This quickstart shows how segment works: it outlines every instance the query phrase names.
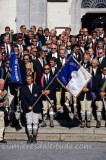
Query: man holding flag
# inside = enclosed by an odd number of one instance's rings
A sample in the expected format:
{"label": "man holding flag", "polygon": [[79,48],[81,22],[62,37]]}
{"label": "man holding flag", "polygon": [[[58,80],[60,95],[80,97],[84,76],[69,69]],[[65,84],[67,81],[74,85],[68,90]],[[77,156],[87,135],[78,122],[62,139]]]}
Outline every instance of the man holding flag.
{"label": "man holding flag", "polygon": [[16,127],[16,130],[22,129],[21,128],[20,126],[19,123],[16,118],[15,113],[16,107],[15,109],[16,104],[17,92],[18,88],[21,86],[22,82],[21,74],[20,69],[18,62],[18,58],[17,60],[16,55],[14,49],[12,49],[10,58],[10,62],[9,75],[8,91],[8,94],[9,106],[11,110],[10,120],[11,120],[13,128],[14,127]]}
{"label": "man holding flag", "polygon": [[[65,89],[69,91],[76,99],[80,93],[87,84],[90,80],[92,76],[88,73],[90,72],[86,72],[88,71],[83,67],[72,57],[71,56],[65,65],[64,65],[60,71],[57,76],[58,81],[62,84],[63,87],[65,87]],[[88,92],[88,88],[85,88],[86,91],[84,91],[85,93]],[[85,105],[86,105],[84,102],[84,107],[85,109]],[[85,117],[85,113],[84,111],[84,115]],[[90,123],[88,126],[90,127]],[[84,123],[83,127],[85,125]],[[84,98],[83,99],[84,101]],[[91,112],[90,113],[91,115]],[[84,120],[85,122],[85,119]]]}

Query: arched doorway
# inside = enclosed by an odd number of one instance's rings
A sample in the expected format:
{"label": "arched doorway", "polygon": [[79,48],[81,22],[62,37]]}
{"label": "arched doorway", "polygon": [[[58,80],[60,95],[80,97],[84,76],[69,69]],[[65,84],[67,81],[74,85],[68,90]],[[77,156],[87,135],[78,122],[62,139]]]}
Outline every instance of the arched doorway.
{"label": "arched doorway", "polygon": [[[94,28],[97,27],[101,27],[106,28],[106,24],[104,23],[102,25],[101,21],[100,21],[102,16],[100,15],[103,15],[103,20],[104,18],[103,22],[105,22],[106,22],[105,18],[106,16],[106,0],[72,0],[70,11],[71,19],[71,23],[70,27],[72,28],[72,33],[74,34],[78,34],[80,29],[84,26],[85,28],[86,24],[83,22],[85,17],[86,20],[88,17],[89,21],[89,25],[90,31]],[[91,23],[93,24],[92,28],[90,27]],[[101,23],[96,24],[97,21],[98,21]],[[95,20],[90,20],[93,19]],[[100,20],[98,20],[99,18]],[[87,21],[86,22],[87,24]]]}
{"label": "arched doorway", "polygon": [[84,27],[88,28],[89,32],[89,33],[96,28],[98,28],[103,27],[106,33],[106,13],[88,13],[84,15],[81,20],[82,24],[82,28],[86,28]]}

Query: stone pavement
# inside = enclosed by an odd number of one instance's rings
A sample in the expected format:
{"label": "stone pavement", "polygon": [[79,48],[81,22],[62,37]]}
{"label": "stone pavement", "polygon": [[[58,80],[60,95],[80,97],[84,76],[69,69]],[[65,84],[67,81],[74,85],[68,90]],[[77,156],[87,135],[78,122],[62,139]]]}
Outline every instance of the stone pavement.
{"label": "stone pavement", "polygon": [[[39,128],[38,133],[37,140],[42,141],[89,141],[102,142],[106,142],[106,127],[104,127],[105,123],[105,121],[102,121],[102,125],[101,128],[95,128],[96,124],[96,122],[94,119],[91,123],[92,128],[80,128],[80,122],[71,120],[70,119],[68,120],[54,120],[54,123],[55,127],[53,128],[49,127],[49,122],[47,119],[47,127],[41,127],[41,123],[39,124]],[[17,131],[16,132],[15,128],[10,127],[6,127],[5,132],[5,139],[8,140],[27,140],[27,136],[25,132],[25,128],[23,127],[21,130]]]}

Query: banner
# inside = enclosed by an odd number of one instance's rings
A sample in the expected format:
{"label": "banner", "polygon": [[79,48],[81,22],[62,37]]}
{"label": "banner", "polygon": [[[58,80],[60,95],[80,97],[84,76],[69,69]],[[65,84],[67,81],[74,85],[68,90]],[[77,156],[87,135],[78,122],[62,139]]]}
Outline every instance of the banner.
{"label": "banner", "polygon": [[14,49],[12,49],[10,59],[10,67],[9,71],[10,75],[10,81],[13,82],[18,83],[22,83],[22,79],[19,66],[18,61],[16,57],[16,55]]}
{"label": "banner", "polygon": [[85,85],[89,82],[92,76],[86,69],[82,66],[71,56],[69,60],[67,62],[62,68],[58,74],[57,76],[57,80],[61,83],[61,85],[67,89],[74,97],[77,97],[80,93]]}

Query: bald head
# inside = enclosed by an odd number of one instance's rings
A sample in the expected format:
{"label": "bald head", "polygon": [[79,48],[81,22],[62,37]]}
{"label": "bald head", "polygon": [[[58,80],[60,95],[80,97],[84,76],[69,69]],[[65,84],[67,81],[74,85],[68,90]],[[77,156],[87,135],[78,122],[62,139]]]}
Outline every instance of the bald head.
{"label": "bald head", "polygon": [[93,59],[92,62],[92,67],[95,68],[98,66],[98,60],[97,59]]}

